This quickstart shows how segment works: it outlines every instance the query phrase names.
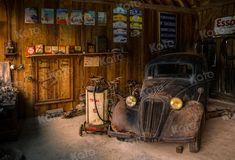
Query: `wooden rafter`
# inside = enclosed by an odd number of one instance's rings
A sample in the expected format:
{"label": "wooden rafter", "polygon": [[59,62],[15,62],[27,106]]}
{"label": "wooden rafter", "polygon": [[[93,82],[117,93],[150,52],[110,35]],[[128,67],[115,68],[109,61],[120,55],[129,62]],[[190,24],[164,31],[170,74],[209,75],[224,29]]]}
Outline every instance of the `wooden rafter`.
{"label": "wooden rafter", "polygon": [[161,0],[162,4],[167,5],[173,5],[173,4],[172,0]]}
{"label": "wooden rafter", "polygon": [[183,7],[184,7],[184,4],[182,0],[172,0],[176,3],[174,4],[178,4],[178,6]]}
{"label": "wooden rafter", "polygon": [[[139,5],[139,8],[145,9],[149,9],[153,10],[169,12],[181,13],[196,14],[196,11],[192,9],[189,8],[177,7],[173,5],[154,4],[153,4],[152,0],[151,3],[149,0],[149,3],[141,3],[141,5]],[[110,4],[112,5],[120,3],[128,3],[128,1],[124,0],[112,0],[114,1],[108,0],[104,2],[103,0],[76,0],[76,2],[93,3],[106,4]],[[182,2],[183,4],[182,0],[180,0]]]}
{"label": "wooden rafter", "polygon": [[161,0],[153,0],[151,1],[155,4],[162,4]]}

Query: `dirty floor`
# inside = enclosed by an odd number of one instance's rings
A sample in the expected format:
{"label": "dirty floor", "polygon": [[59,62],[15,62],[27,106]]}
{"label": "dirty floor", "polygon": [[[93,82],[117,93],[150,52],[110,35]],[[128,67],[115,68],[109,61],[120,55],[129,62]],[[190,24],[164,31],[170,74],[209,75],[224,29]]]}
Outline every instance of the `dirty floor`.
{"label": "dirty floor", "polygon": [[182,154],[179,154],[175,151],[178,144],[166,143],[147,143],[138,141],[132,142],[122,142],[104,135],[86,135],[83,137],[79,137],[79,130],[80,124],[84,122],[85,116],[82,116],[71,119],[62,119],[60,118],[48,119],[44,117],[39,117],[25,121],[21,133],[19,140],[15,142],[10,142],[0,145],[4,147],[8,147],[17,149],[23,152],[27,160],[235,160],[235,115],[232,119],[228,119],[225,117],[221,117],[208,120],[202,138],[202,147],[200,153],[189,153],[188,145],[184,145],[184,150]]}

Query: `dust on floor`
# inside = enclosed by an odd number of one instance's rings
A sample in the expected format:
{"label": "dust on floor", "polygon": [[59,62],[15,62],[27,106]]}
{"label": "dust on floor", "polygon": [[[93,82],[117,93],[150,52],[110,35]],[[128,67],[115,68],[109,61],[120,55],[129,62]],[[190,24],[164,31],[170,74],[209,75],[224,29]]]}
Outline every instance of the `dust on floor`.
{"label": "dust on floor", "polygon": [[235,119],[217,118],[208,120],[202,138],[202,147],[200,153],[190,153],[188,149],[188,145],[184,145],[184,152],[181,154],[176,153],[176,147],[180,144],[164,143],[147,143],[138,141],[132,142],[124,142],[116,140],[116,138],[111,138],[105,135],[86,135],[83,137],[79,137],[79,127],[85,121],[85,116],[83,116],[70,119],[62,119],[60,118],[48,119],[44,117],[40,117],[28,120],[24,123],[19,140],[15,142],[0,144],[8,147],[17,148],[23,152],[28,160],[235,160]]}

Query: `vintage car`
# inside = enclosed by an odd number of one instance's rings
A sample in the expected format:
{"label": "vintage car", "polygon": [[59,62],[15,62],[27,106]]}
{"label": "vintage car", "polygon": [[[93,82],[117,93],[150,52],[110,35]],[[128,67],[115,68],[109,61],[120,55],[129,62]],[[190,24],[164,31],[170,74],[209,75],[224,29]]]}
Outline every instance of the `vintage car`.
{"label": "vintage car", "polygon": [[207,67],[204,58],[199,55],[188,53],[173,53],[159,56],[146,65],[145,74],[145,78],[141,87],[134,88],[131,95],[125,98],[120,97],[120,101],[115,106],[112,111],[112,115],[110,128],[108,132],[109,135],[116,137],[120,140],[136,139],[151,142],[159,141],[181,143],[189,143],[189,148],[190,152],[198,152],[200,149],[201,135],[203,127],[205,123],[205,117],[208,94],[208,78],[213,75],[208,76]]}

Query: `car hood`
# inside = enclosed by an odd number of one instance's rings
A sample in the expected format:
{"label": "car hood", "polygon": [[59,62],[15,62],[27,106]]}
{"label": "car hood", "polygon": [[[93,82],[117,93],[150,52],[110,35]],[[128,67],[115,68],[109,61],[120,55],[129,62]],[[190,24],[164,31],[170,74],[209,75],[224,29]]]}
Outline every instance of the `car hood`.
{"label": "car hood", "polygon": [[159,79],[144,80],[141,91],[141,97],[143,97],[147,96],[151,94],[164,94],[169,95],[173,97],[182,95],[183,93],[188,92],[193,93],[193,91],[191,90],[194,85],[194,84],[189,81],[191,80],[185,79],[179,79],[173,78],[175,79],[169,78],[157,78]]}

